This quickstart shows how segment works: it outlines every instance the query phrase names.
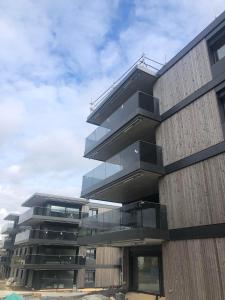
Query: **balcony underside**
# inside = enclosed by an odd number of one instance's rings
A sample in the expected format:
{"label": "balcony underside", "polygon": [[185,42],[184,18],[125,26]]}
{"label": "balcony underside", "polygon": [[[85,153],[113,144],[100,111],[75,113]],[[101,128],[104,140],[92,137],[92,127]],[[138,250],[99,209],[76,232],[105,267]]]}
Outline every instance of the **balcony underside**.
{"label": "balcony underside", "polygon": [[81,195],[83,197],[90,198],[99,200],[103,200],[113,202],[126,203],[152,195],[158,193],[158,180],[162,173],[151,172],[141,169],[132,172],[128,175],[118,179],[105,184],[100,187],[97,187],[91,191]]}
{"label": "balcony underside", "polygon": [[50,239],[31,239],[27,240],[15,242],[15,245],[38,245],[36,244],[43,245],[61,245],[72,246],[76,246],[78,244],[77,241],[64,240]]}
{"label": "balcony underside", "polygon": [[131,144],[137,141],[143,139],[154,144],[155,140],[155,127],[159,124],[159,120],[150,118],[145,115],[137,114],[134,112],[133,118],[118,130],[107,137],[100,143],[90,151],[85,153],[84,157],[91,158],[97,160],[105,161]]}
{"label": "balcony underside", "polygon": [[31,226],[45,222],[63,223],[79,225],[80,223],[80,219],[68,218],[59,217],[53,216],[33,215],[31,217],[27,219],[20,222],[20,225]]}
{"label": "balcony underside", "polygon": [[137,228],[135,229],[130,229],[121,231],[117,231],[104,233],[100,233],[92,236],[82,237],[78,238],[78,242],[80,245],[97,246],[113,246],[124,247],[128,246],[149,245],[157,245],[162,244],[163,241],[168,240],[169,236],[168,234],[168,230],[157,229],[145,228]]}
{"label": "balcony underside", "polygon": [[97,107],[88,117],[87,122],[97,125],[100,125],[106,119],[120,106],[131,96],[137,91],[139,90],[152,95],[152,89],[153,85],[157,78],[157,77],[149,73],[149,71],[141,67],[137,67],[131,71],[121,83],[117,86],[115,88]]}

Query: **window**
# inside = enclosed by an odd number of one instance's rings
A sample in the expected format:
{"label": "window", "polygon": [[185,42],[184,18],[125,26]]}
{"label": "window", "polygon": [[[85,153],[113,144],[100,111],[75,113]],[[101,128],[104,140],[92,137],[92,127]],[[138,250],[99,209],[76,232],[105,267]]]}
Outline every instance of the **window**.
{"label": "window", "polygon": [[23,270],[24,272],[23,268],[21,271],[20,277],[22,280],[23,274]]}
{"label": "window", "polygon": [[137,279],[138,284],[137,288],[139,292],[140,291],[147,292],[155,294],[160,294],[160,290],[159,269],[159,260],[157,256],[156,257],[152,256],[138,256],[137,259],[137,273],[138,281]]}
{"label": "window", "polygon": [[223,28],[220,32],[216,33],[208,42],[210,50],[212,64],[213,64],[222,59],[225,57],[225,28]]}
{"label": "window", "polygon": [[224,133],[225,135],[225,89],[224,89],[220,91],[219,91],[217,95],[218,99],[218,102],[220,115],[222,126]]}
{"label": "window", "polygon": [[90,262],[95,260],[96,258],[96,249],[94,248],[90,248],[86,250],[86,256],[87,262]]}
{"label": "window", "polygon": [[95,271],[93,270],[86,270],[85,273],[85,284],[89,285],[92,284],[92,286],[95,282]]}
{"label": "window", "polygon": [[98,214],[98,209],[89,209],[89,216],[97,216]]}

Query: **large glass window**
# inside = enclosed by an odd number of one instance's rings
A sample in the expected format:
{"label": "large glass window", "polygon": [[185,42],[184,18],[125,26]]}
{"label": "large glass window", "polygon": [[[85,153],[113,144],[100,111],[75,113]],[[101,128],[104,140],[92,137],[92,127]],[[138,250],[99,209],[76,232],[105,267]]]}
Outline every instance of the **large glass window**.
{"label": "large glass window", "polygon": [[156,256],[150,256],[152,257],[146,256],[138,256],[137,259],[137,267],[138,271],[137,273],[138,291],[141,291],[155,294],[159,294],[160,292],[159,268],[159,258]]}
{"label": "large glass window", "polygon": [[85,284],[90,285],[90,284],[94,284],[95,282],[95,271],[93,270],[86,270],[85,273]]}
{"label": "large glass window", "polygon": [[98,209],[89,209],[89,216],[97,216],[98,214]]}
{"label": "large glass window", "polygon": [[223,28],[223,29],[210,39],[209,42],[208,42],[212,58],[212,63],[215,63],[220,60],[224,58],[225,56],[225,28]]}
{"label": "large glass window", "polygon": [[94,248],[88,248],[86,251],[86,256],[87,262],[91,262],[95,261],[96,257],[96,249]]}

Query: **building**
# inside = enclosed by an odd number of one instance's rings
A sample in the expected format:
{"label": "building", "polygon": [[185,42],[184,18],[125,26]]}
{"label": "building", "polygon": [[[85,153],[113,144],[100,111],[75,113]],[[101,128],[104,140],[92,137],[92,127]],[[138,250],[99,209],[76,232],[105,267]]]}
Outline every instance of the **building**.
{"label": "building", "polygon": [[87,121],[98,126],[86,140],[85,157],[103,161],[99,166],[84,176],[81,197],[119,202],[124,205],[116,212],[107,212],[97,217],[84,220],[85,226],[94,229],[91,235],[77,239],[80,244],[91,246],[119,246],[123,248],[123,284],[126,289],[158,295],[165,295],[167,300],[198,300],[225,300],[224,264],[225,258],[225,139],[225,11],[207,27],[192,41],[165,65],[154,72],[151,66],[154,62],[142,59],[133,67],[110,89],[99,98]]}
{"label": "building", "polygon": [[121,252],[119,248],[103,247],[79,247],[77,240],[78,235],[87,230],[81,228],[81,220],[89,215],[93,216],[104,211],[111,210],[117,207],[107,205],[91,203],[87,200],[83,199],[43,194],[34,194],[21,205],[30,208],[19,216],[18,225],[21,231],[15,236],[14,253],[11,260],[11,277],[13,277],[17,286],[22,286],[35,289],[68,288],[70,289],[76,287],[80,288],[105,286],[106,287],[120,285],[121,269]]}
{"label": "building", "polygon": [[3,226],[1,230],[1,234],[4,236],[1,254],[0,261],[0,270],[2,278],[5,279],[9,277],[10,276],[11,268],[11,258],[12,258],[15,239],[15,237],[18,231],[18,224],[19,216],[18,214],[10,213],[3,219],[7,221]]}

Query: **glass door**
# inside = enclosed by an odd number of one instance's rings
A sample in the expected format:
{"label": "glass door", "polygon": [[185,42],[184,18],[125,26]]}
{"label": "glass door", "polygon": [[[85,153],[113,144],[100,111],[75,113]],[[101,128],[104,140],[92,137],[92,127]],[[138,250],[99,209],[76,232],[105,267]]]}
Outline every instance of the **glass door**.
{"label": "glass door", "polygon": [[159,262],[159,257],[157,256],[137,256],[137,290],[154,294],[160,294],[160,287]]}

